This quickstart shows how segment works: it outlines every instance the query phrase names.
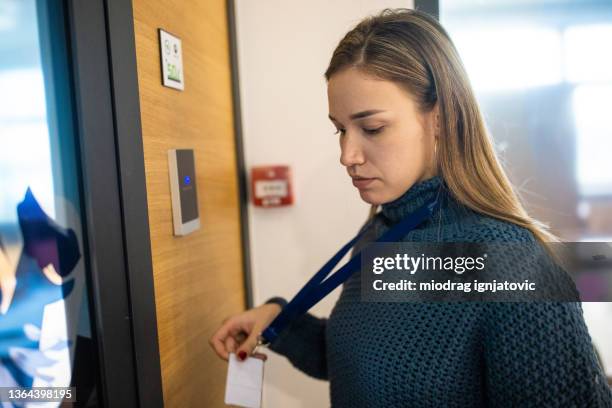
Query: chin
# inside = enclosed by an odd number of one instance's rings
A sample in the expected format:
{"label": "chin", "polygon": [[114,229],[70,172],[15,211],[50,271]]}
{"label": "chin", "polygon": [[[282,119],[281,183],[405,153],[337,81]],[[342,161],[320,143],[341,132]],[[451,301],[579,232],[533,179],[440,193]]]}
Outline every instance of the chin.
{"label": "chin", "polygon": [[373,205],[380,205],[386,202],[380,195],[372,191],[364,190],[366,191],[360,191],[360,195],[362,200],[367,203]]}

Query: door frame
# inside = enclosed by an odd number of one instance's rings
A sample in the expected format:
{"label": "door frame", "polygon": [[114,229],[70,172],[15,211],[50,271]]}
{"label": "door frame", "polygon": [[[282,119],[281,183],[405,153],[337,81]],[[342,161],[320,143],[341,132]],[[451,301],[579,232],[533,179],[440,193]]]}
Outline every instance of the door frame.
{"label": "door frame", "polygon": [[103,405],[109,407],[122,406],[163,407],[163,400],[151,253],[137,74],[132,0],[61,0],[66,6],[68,39],[72,68],[81,178],[84,230],[92,327],[96,341],[99,370],[98,393]]}

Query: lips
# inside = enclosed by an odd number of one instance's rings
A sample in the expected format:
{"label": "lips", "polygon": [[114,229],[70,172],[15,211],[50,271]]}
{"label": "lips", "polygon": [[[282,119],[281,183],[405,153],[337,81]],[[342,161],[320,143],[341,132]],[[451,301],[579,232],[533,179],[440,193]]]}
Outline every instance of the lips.
{"label": "lips", "polygon": [[355,177],[352,177],[352,181],[353,185],[359,189],[362,189],[367,187],[375,180],[377,179],[373,178]]}

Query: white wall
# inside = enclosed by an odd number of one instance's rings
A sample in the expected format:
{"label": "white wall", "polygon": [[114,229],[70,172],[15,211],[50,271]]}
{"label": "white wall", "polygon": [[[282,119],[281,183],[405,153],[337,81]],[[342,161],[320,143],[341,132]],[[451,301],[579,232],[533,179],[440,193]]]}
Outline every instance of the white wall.
{"label": "white wall", "polygon": [[[279,295],[290,299],[310,276],[343,244],[355,234],[367,216],[368,206],[361,201],[346,172],[339,162],[339,146],[333,127],[327,118],[328,110],[324,73],[335,47],[344,34],[362,18],[388,7],[413,7],[413,0],[312,0],[308,1],[282,0],[235,0],[238,58],[245,161],[247,167],[264,164],[289,164],[292,169],[296,202],[292,207],[277,209],[262,209],[249,206],[249,212],[252,274],[255,305],[260,304],[272,296]],[[268,351],[269,357],[265,370],[264,407],[329,406],[328,383],[310,378],[293,368],[285,358]],[[339,293],[339,288],[311,310],[318,316],[328,316]]]}

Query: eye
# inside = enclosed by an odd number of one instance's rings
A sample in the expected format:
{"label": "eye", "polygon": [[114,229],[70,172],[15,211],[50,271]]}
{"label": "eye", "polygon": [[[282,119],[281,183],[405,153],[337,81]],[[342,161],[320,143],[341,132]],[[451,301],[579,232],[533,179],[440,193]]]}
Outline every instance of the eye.
{"label": "eye", "polygon": [[368,128],[363,128],[363,130],[366,134],[371,135],[375,135],[381,133],[384,128],[384,126],[380,126],[380,127],[372,129]]}
{"label": "eye", "polygon": [[336,135],[341,134],[339,135],[344,135],[344,134],[346,130],[344,129],[337,129],[335,133],[334,134]]}

